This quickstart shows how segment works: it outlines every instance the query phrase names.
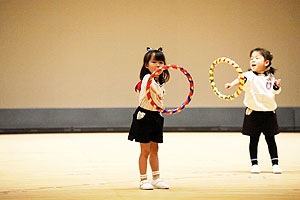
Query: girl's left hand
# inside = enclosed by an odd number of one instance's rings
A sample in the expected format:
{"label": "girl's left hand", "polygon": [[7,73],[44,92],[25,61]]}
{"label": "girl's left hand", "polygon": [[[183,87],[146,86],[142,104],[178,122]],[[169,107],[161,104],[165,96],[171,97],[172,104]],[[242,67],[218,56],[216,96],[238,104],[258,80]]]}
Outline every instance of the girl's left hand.
{"label": "girl's left hand", "polygon": [[279,88],[281,84],[281,79],[277,79],[276,78],[275,83]]}
{"label": "girl's left hand", "polygon": [[233,86],[229,83],[226,83],[225,86],[226,89],[231,89],[232,87]]}

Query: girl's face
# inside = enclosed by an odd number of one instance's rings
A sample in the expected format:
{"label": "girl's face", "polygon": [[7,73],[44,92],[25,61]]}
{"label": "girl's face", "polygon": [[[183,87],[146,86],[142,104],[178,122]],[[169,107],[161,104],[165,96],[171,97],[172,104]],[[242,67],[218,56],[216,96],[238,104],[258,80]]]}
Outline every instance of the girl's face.
{"label": "girl's face", "polygon": [[154,52],[151,56],[151,57],[147,65],[146,64],[146,69],[147,67],[152,74],[157,68],[158,68],[164,65],[164,61],[161,61],[155,60],[155,55]]}
{"label": "girl's face", "polygon": [[251,70],[256,72],[259,73],[263,73],[268,65],[269,64],[269,60],[265,60],[265,59],[260,52],[256,51],[254,51],[251,56],[250,60],[250,64]]}

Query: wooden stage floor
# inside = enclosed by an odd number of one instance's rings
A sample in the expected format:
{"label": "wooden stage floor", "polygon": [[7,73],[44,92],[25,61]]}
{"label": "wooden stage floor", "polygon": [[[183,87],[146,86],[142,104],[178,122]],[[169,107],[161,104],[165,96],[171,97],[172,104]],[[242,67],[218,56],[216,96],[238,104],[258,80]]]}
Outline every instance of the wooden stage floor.
{"label": "wooden stage floor", "polygon": [[[249,173],[250,165],[248,149],[249,138],[239,133],[164,133],[164,143],[160,145],[159,155],[161,176],[170,186],[170,190],[141,191],[138,186],[139,180],[138,166],[139,144],[134,142],[128,141],[126,133],[86,133],[82,134],[16,134],[0,135],[0,200],[64,200],[141,199],[145,200],[172,199],[260,199],[300,199],[300,133],[281,133],[276,137],[279,153],[280,167],[284,170],[283,174],[271,174],[271,163],[264,137],[261,136],[259,144],[259,162],[262,173],[254,175]],[[149,177],[151,172],[149,166],[148,171]]]}

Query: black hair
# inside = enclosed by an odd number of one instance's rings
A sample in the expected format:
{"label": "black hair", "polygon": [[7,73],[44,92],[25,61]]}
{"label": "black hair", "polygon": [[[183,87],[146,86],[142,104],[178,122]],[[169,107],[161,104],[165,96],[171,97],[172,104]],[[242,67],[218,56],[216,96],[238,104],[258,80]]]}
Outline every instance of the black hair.
{"label": "black hair", "polygon": [[267,67],[268,70],[264,72],[267,74],[269,73],[274,74],[276,70],[274,67],[271,67],[272,62],[271,62],[273,58],[273,54],[269,51],[263,48],[254,48],[256,49],[252,49],[250,52],[250,57],[251,57],[253,52],[259,52],[264,58],[264,59],[269,61],[269,63]]}
{"label": "black hair", "polygon": [[[161,46],[158,50],[154,50],[148,47],[147,46],[147,51],[144,57],[143,61],[143,65],[140,72],[140,79],[141,81],[146,74],[151,74],[151,73],[147,67],[146,69],[146,66],[149,62],[151,58],[151,57],[154,53],[154,59],[158,61],[163,61],[165,65],[166,64],[165,57],[162,51],[162,50]],[[158,80],[159,84],[161,84],[165,83],[169,80],[170,76],[169,72],[168,70],[164,70],[159,76]]]}

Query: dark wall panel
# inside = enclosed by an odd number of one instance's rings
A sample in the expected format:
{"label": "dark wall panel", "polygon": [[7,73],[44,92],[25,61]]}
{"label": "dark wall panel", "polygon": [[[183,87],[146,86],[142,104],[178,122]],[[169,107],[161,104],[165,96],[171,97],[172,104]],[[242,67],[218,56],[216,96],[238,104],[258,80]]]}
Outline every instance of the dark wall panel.
{"label": "dark wall panel", "polygon": [[[128,132],[135,108],[73,108],[64,108],[62,109],[0,109],[0,133],[12,133],[61,132]],[[165,115],[165,131],[193,131],[197,132],[208,131],[223,131],[240,132],[243,121],[244,108],[187,108],[180,113],[173,115]],[[282,107],[277,110],[279,124],[281,131],[290,132],[300,132],[300,107]]]}

